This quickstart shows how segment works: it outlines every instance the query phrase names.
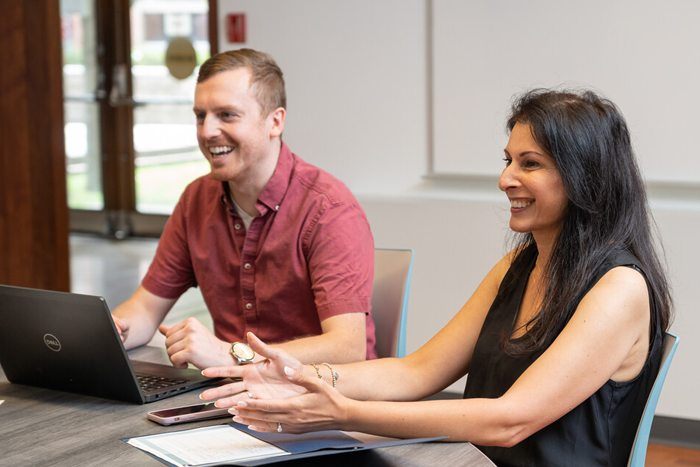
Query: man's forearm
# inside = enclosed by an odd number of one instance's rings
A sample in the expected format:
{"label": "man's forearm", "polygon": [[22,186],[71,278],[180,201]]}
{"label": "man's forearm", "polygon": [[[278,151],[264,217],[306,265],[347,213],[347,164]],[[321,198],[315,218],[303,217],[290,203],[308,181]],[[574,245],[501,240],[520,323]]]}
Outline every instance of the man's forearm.
{"label": "man's forearm", "polygon": [[131,298],[114,310],[113,315],[129,322],[129,329],[127,337],[124,343],[126,348],[129,349],[148,343],[153,336],[158,326],[176,301],[176,299],[167,299],[159,297],[149,292],[141,285]]}
{"label": "man's forearm", "polygon": [[364,313],[346,313],[329,318],[321,322],[323,334],[316,336],[302,337],[287,342],[273,345],[288,352],[303,363],[319,363],[323,362],[334,363],[348,363],[365,360],[367,351],[366,324],[366,317]]}
{"label": "man's forearm", "polygon": [[362,342],[362,345],[351,345],[331,334],[324,334],[317,336],[313,336],[301,338],[279,344],[274,344],[273,347],[281,348],[305,364],[322,362],[337,363],[348,363],[365,360],[366,356],[366,342]]}
{"label": "man's forearm", "polygon": [[157,323],[155,323],[144,313],[136,308],[132,307],[126,302],[114,310],[113,315],[121,319],[129,321],[129,330],[124,345],[126,349],[131,349],[145,344],[151,340],[157,328]]}

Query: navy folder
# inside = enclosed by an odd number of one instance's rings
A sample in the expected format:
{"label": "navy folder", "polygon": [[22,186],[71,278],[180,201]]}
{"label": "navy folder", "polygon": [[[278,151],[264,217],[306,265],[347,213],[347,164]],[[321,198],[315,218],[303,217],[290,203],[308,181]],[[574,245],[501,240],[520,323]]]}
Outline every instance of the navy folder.
{"label": "navy folder", "polygon": [[[390,446],[429,442],[446,439],[446,437],[411,439],[394,439],[383,441],[366,443],[352,437],[340,431],[335,430],[314,432],[302,434],[268,433],[257,432],[250,430],[246,426],[231,421],[229,425],[237,429],[286,451],[291,455],[278,456],[230,462],[222,465],[233,466],[250,467],[278,463],[305,458],[337,454],[348,452],[353,452]],[[175,467],[161,458],[152,456],[168,466]],[[129,441],[129,437],[122,440]]]}

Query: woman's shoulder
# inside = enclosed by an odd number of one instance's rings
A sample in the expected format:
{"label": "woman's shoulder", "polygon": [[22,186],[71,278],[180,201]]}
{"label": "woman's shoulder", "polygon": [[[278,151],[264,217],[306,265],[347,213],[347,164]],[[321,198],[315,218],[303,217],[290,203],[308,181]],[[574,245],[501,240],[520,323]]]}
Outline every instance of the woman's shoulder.
{"label": "woman's shoulder", "polygon": [[593,287],[593,289],[612,289],[616,290],[620,293],[641,295],[648,300],[648,289],[646,279],[642,271],[637,263],[624,263],[622,264],[612,263]]}
{"label": "woman's shoulder", "polygon": [[610,289],[615,290],[622,294],[636,294],[648,299],[648,290],[646,277],[639,260],[630,251],[623,249],[619,249],[609,253],[606,259],[594,275],[594,282],[590,290],[606,290]]}
{"label": "woman's shoulder", "polygon": [[646,276],[640,262],[632,252],[620,245],[613,244],[605,251],[601,251],[596,255],[597,259],[592,258],[588,263],[590,268],[588,284],[584,291],[585,295],[602,292],[627,296],[629,294],[641,296],[648,301],[648,293]]}
{"label": "woman's shoulder", "polygon": [[617,314],[624,315],[624,322],[631,323],[643,321],[649,317],[650,296],[646,280],[640,270],[629,265],[614,265],[604,273],[586,294],[581,304],[585,305],[595,303],[595,307],[606,315]]}
{"label": "woman's shoulder", "polygon": [[604,273],[600,279],[593,287],[593,289],[610,288],[615,289],[621,292],[641,294],[648,298],[648,292],[646,280],[639,268],[635,267],[630,267],[630,265],[615,265]]}

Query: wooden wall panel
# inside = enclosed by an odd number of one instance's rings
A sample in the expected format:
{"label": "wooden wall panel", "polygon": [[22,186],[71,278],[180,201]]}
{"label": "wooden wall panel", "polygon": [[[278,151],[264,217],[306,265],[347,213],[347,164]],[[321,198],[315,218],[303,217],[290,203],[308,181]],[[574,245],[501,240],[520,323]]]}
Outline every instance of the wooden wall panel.
{"label": "wooden wall panel", "polygon": [[65,179],[62,89],[62,65],[59,4],[57,0],[35,0],[31,2],[0,0],[0,33],[0,283],[14,285],[68,291],[70,286],[69,275],[68,215]]}

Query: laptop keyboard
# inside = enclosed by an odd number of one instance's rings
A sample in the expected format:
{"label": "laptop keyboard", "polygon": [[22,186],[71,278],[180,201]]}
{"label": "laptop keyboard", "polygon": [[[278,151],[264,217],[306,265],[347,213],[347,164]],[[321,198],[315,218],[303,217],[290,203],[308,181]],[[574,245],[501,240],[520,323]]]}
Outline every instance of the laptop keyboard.
{"label": "laptop keyboard", "polygon": [[141,374],[137,374],[136,376],[143,391],[150,391],[157,390],[176,385],[181,384],[186,382],[188,380],[178,379],[174,379],[150,375]]}

